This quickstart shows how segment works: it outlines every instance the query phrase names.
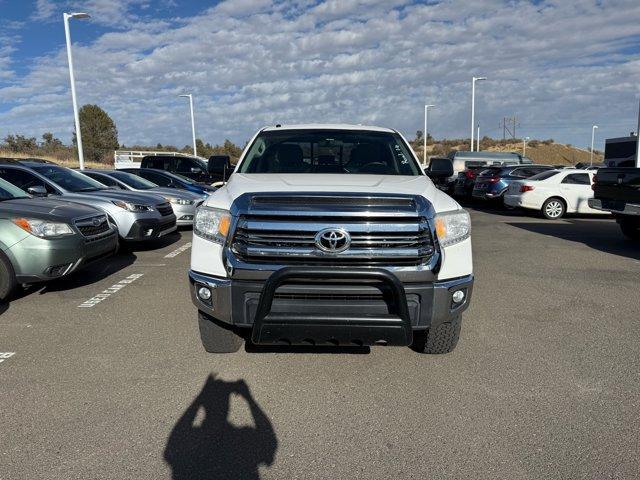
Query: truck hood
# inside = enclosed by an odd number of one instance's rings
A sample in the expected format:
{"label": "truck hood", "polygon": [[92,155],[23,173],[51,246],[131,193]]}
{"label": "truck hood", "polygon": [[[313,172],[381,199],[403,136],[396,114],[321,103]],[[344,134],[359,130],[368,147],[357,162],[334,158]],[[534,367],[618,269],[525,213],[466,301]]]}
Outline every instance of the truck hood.
{"label": "truck hood", "polygon": [[422,196],[432,203],[436,212],[455,210],[461,208],[452,198],[436,188],[427,176],[366,175],[350,174],[246,174],[234,173],[225,187],[221,188],[210,196],[206,202],[206,206],[228,209],[235,199],[246,193],[285,192],[297,193],[306,192],[337,193],[354,193],[416,195]]}
{"label": "truck hood", "polygon": [[0,216],[20,217],[35,218],[41,220],[55,220],[67,223],[71,220],[77,218],[100,214],[102,212],[92,207],[50,198],[26,198],[22,199],[7,200],[0,202]]}

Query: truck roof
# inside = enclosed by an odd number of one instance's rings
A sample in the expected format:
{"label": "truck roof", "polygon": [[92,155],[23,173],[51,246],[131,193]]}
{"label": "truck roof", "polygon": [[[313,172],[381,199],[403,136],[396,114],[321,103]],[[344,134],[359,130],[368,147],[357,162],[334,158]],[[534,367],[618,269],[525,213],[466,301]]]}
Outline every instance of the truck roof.
{"label": "truck roof", "polygon": [[393,129],[383,127],[359,125],[347,124],[295,124],[291,125],[282,125],[268,126],[262,129],[262,131],[300,130],[338,130],[371,131],[391,133],[396,133]]}

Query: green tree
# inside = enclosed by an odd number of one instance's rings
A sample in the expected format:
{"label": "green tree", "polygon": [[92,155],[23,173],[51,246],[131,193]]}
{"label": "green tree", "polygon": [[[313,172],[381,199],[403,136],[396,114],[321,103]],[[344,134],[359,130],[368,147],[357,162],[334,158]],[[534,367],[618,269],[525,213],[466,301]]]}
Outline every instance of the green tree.
{"label": "green tree", "polygon": [[35,137],[26,137],[22,135],[7,135],[4,140],[3,147],[13,152],[18,153],[32,153],[37,150],[38,147],[37,142]]}
{"label": "green tree", "polygon": [[[85,159],[90,161],[99,162],[108,159],[119,146],[116,125],[109,115],[101,108],[97,105],[84,105],[79,112],[80,126],[81,130],[84,155]],[[77,143],[76,136],[74,132],[73,141],[75,146]]]}

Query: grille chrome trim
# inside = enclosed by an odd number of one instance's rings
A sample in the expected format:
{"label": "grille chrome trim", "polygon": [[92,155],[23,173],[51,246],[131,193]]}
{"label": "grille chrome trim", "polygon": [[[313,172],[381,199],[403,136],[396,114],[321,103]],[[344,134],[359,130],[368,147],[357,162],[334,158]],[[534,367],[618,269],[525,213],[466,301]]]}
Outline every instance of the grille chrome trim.
{"label": "grille chrome trim", "polygon": [[74,225],[87,241],[94,241],[97,239],[103,238],[112,233],[112,228],[108,221],[107,215],[104,214],[100,215],[95,215],[88,217],[79,218],[74,220]]}
{"label": "grille chrome trim", "polygon": [[173,208],[172,208],[170,203],[166,202],[156,205],[157,212],[158,211],[161,215],[162,216],[168,216],[172,214],[173,214]]}

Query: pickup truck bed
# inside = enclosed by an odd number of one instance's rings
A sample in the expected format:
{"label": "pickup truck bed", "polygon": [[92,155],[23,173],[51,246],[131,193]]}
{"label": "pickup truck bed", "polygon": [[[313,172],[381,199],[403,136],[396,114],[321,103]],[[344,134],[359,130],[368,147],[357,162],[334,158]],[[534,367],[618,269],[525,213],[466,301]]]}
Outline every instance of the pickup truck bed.
{"label": "pickup truck bed", "polygon": [[588,201],[592,208],[611,212],[616,218],[621,227],[623,233],[628,237],[635,240],[640,239],[640,168],[603,168],[598,170],[594,184],[594,198]]}

